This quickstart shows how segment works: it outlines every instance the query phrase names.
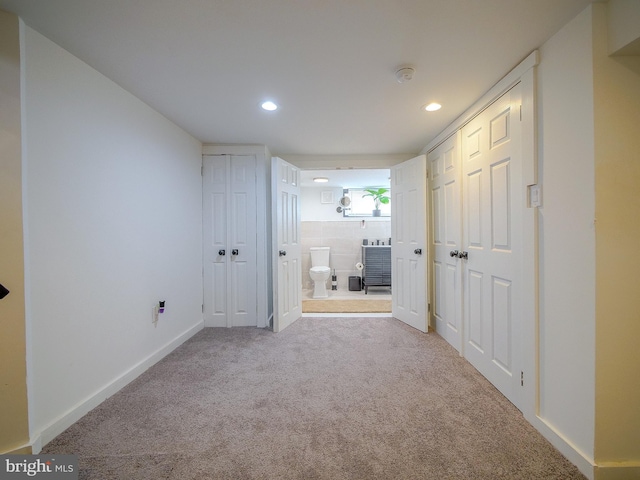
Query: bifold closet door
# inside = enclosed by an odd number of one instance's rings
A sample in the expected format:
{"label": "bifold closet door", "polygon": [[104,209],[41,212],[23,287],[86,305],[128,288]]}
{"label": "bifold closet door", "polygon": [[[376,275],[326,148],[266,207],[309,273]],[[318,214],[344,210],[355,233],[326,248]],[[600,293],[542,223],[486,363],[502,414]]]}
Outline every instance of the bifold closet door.
{"label": "bifold closet door", "polygon": [[463,228],[462,250],[459,260],[463,267],[464,356],[513,403],[518,407],[521,367],[521,317],[518,313],[522,307],[521,292],[522,227],[521,201],[522,161],[521,149],[520,90],[518,85],[501,97],[465,126],[461,131]]}
{"label": "bifold closet door", "polygon": [[457,350],[462,353],[462,268],[459,256],[461,249],[461,163],[459,143],[460,133],[457,132],[428,154],[428,161],[430,176],[432,215],[431,237],[433,256],[432,266],[433,286],[433,301],[431,312],[437,332]]}
{"label": "bifold closet door", "polygon": [[205,155],[203,159],[203,199],[204,317],[205,327],[257,326],[257,287],[256,283],[257,263],[256,156],[222,155]]}

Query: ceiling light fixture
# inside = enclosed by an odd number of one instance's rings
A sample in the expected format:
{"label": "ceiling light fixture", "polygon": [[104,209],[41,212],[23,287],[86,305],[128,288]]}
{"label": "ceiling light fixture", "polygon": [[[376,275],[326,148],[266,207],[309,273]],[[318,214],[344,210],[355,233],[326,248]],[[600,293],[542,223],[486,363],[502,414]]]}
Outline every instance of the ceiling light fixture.
{"label": "ceiling light fixture", "polygon": [[326,177],[314,177],[313,180],[314,182],[319,183],[326,183],[330,180]]}
{"label": "ceiling light fixture", "polygon": [[266,101],[261,104],[261,106],[262,108],[267,111],[273,111],[277,110],[278,106],[277,104],[276,104],[272,101]]}
{"label": "ceiling light fixture", "polygon": [[440,104],[436,103],[430,103],[430,104],[423,106],[424,110],[431,112],[439,110],[442,106]]}

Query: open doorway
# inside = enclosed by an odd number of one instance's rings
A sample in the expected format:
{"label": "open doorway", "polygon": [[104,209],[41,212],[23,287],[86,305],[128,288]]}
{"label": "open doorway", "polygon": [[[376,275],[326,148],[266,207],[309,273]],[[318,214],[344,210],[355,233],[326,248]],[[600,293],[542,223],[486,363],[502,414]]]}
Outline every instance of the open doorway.
{"label": "open doorway", "polygon": [[[364,268],[363,247],[375,245],[381,253],[385,248],[390,250],[391,232],[390,204],[384,198],[390,199],[390,169],[349,169],[301,170],[301,222],[303,315],[340,313],[371,314],[391,314],[391,287],[389,262],[389,280],[367,285]],[[328,249],[329,274],[325,281],[326,297],[320,298],[316,284],[324,281],[316,274],[316,280],[312,279],[310,270],[312,266],[312,251],[325,250],[314,258],[325,258]],[[374,213],[376,206],[374,192],[381,194],[383,198],[379,203],[379,213]]]}

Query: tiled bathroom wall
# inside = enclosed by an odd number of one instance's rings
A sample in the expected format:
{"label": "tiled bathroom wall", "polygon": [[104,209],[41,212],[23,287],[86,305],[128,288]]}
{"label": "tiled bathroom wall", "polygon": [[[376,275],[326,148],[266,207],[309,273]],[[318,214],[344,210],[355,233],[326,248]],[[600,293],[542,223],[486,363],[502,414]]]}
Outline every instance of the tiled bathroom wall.
{"label": "tiled bathroom wall", "polygon": [[[364,224],[360,221],[305,221],[301,222],[302,266],[303,289],[309,289],[313,287],[309,272],[311,266],[310,247],[330,246],[330,268],[336,270],[338,285],[338,290],[348,290],[348,276],[360,275],[355,266],[357,262],[362,262],[361,247],[363,239],[384,241],[387,245],[391,232],[391,220],[365,220]],[[327,289],[331,284],[331,278],[327,283]]]}

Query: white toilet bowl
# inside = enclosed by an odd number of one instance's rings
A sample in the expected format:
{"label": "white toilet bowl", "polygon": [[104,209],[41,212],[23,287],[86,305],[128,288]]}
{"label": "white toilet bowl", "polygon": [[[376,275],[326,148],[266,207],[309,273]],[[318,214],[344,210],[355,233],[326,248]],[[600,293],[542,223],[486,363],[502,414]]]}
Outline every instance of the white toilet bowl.
{"label": "white toilet bowl", "polygon": [[310,268],[310,276],[314,284],[313,298],[324,298],[328,297],[328,293],[326,287],[326,283],[330,275],[330,268],[323,266],[319,266]]}
{"label": "white toilet bowl", "polygon": [[330,247],[311,247],[310,249],[312,266],[309,272],[311,278],[314,284],[313,298],[328,298],[328,293],[326,287],[326,283],[330,276],[329,257]]}

